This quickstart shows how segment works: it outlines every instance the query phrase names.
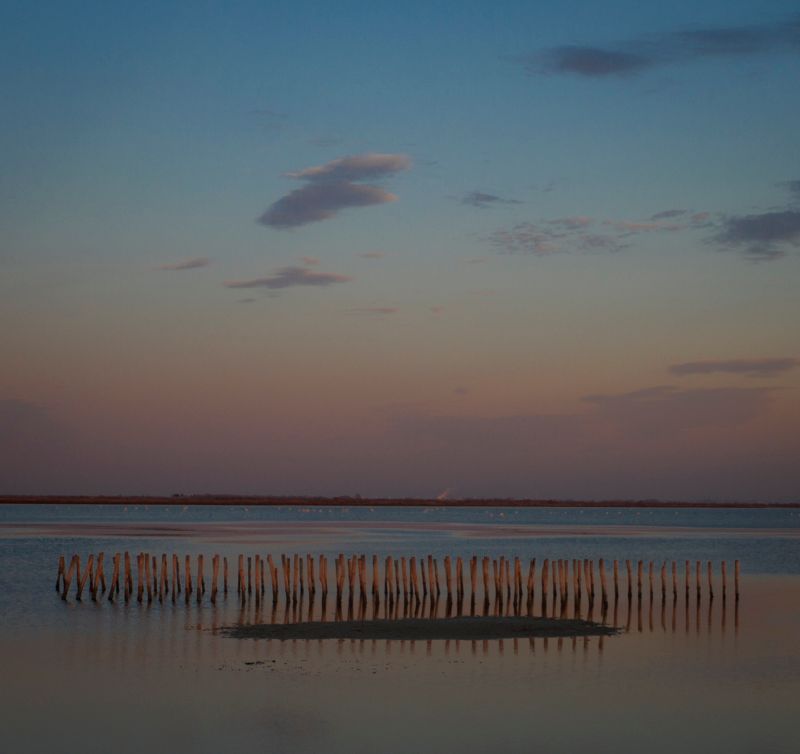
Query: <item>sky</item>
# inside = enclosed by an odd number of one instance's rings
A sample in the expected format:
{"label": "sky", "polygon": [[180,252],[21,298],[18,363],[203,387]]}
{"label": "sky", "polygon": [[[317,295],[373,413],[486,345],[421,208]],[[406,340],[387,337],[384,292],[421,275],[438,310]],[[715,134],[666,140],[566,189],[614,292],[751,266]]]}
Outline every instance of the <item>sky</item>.
{"label": "sky", "polygon": [[796,3],[734,0],[697,2],[265,2],[4,2],[0,17],[0,494],[246,494],[792,501],[800,499],[800,100],[800,15]]}

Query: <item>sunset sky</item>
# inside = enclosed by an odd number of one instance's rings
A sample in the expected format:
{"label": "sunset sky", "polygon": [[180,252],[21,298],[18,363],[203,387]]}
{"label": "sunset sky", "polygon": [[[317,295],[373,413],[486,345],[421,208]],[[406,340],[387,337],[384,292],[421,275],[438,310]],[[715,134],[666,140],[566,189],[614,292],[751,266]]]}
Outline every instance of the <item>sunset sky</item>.
{"label": "sunset sky", "polygon": [[796,500],[800,498],[800,19],[796,2],[419,2],[100,3],[4,2],[0,8],[0,155],[0,493],[137,494],[206,493],[416,496]]}

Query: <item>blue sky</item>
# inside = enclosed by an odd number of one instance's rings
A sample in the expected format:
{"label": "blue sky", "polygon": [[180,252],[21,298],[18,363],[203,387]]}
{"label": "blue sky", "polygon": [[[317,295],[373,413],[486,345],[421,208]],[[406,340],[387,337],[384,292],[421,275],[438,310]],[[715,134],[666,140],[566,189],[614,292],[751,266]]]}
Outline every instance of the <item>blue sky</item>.
{"label": "blue sky", "polygon": [[[797,497],[797,341],[800,220],[799,97],[800,21],[795,4],[778,2],[636,3],[248,3],[38,4],[5,2],[0,7],[0,53],[4,114],[0,124],[0,295],[4,442],[21,455],[0,471],[0,491],[202,491],[431,494],[604,497]],[[512,422],[516,462],[502,447],[486,449],[482,463],[447,433],[457,419],[478,441],[487,423]],[[645,415],[657,424],[674,414],[688,419],[647,450],[636,433]],[[537,423],[544,416],[577,441],[543,449]],[[415,449],[423,439],[442,463],[420,466]],[[668,367],[687,362],[713,365],[687,376]],[[689,419],[698,401],[713,408],[698,425]],[[571,471],[596,457],[607,461],[590,474]],[[56,425],[77,452],[50,443]],[[625,478],[623,457],[647,472]],[[695,470],[700,448],[717,459]]]}

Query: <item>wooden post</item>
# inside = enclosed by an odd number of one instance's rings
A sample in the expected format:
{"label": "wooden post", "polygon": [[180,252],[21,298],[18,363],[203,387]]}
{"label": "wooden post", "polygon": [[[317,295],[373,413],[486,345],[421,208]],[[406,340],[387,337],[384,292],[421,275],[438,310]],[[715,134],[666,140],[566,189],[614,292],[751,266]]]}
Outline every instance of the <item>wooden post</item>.
{"label": "wooden post", "polygon": [[695,564],[695,591],[698,599],[700,598],[701,590],[701,563],[698,559]]}
{"label": "wooden post", "polygon": [[740,591],[740,562],[737,558],[734,562],[735,593],[735,598],[738,603]]}
{"label": "wooden post", "polygon": [[299,571],[299,592],[301,599],[305,591],[305,587],[304,560],[302,556],[298,555],[295,564]]}
{"label": "wooden post", "polygon": [[160,601],[163,601],[163,596],[169,593],[168,565],[168,561],[166,553],[162,553],[161,564],[161,569],[159,587],[159,597]]}
{"label": "wooden post", "polygon": [[251,596],[253,589],[253,584],[252,561],[252,556],[247,556],[247,583],[246,581],[247,589],[247,594]]}
{"label": "wooden post", "polygon": [[228,561],[227,556],[223,556],[223,592],[224,596],[227,596],[228,590],[229,574]]}
{"label": "wooden post", "polygon": [[70,564],[63,581],[62,599],[66,601],[73,576],[76,571],[79,572],[79,558],[77,555],[73,555],[70,561]]}
{"label": "wooden post", "polygon": [[546,599],[548,587],[549,575],[549,559],[544,559],[542,568],[541,583],[541,589],[542,599]]}
{"label": "wooden post", "polygon": [[372,560],[372,589],[373,599],[380,594],[380,572],[378,560],[378,556],[373,553]]}
{"label": "wooden post", "polygon": [[214,554],[212,561],[212,582],[211,599],[212,603],[216,601],[216,597],[218,590],[219,564],[219,554]]}
{"label": "wooden post", "polygon": [[124,556],[125,577],[125,581],[126,601],[133,591],[133,579],[132,572],[130,555],[128,551],[125,551]]}
{"label": "wooden post", "polygon": [[662,561],[662,564],[660,572],[660,577],[661,593],[662,601],[664,601],[666,597],[666,561]]}
{"label": "wooden post", "polygon": [[185,599],[187,603],[192,592],[192,583],[191,560],[189,555],[185,555],[184,575],[185,585]]}
{"label": "wooden post", "polygon": [[640,559],[637,564],[637,596],[639,600],[641,600],[642,592],[643,562]]}
{"label": "wooden post", "polygon": [[714,594],[713,593],[712,568],[712,561],[709,560],[707,563],[707,571],[708,583],[709,599],[713,599]]}
{"label": "wooden post", "polygon": [[204,566],[203,568],[204,557],[202,553],[196,556],[196,579],[195,583],[196,595],[197,604],[201,603],[204,590]]}
{"label": "wooden post", "polygon": [[471,598],[472,600],[476,597],[478,585],[477,584],[477,556],[472,555],[470,559],[470,576]]}
{"label": "wooden post", "polygon": [[299,559],[297,553],[294,553],[292,559],[292,599],[296,600],[298,591],[299,583]]}
{"label": "wooden post", "polygon": [[291,598],[291,585],[290,562],[285,554],[281,554],[281,568],[283,579],[284,594],[287,604]]}
{"label": "wooden post", "polygon": [[313,555],[309,554],[307,556],[308,572],[309,588],[311,595],[315,594],[316,590],[315,563]]}
{"label": "wooden post", "polygon": [[654,587],[654,579],[653,562],[654,561],[650,560],[648,569],[649,591],[649,595],[651,601],[653,597]]}
{"label": "wooden post", "polygon": [[[423,595],[423,600],[428,592],[426,577],[425,563],[423,558],[420,558],[419,567],[422,585]],[[433,595],[430,596],[433,598]]]}
{"label": "wooden post", "polygon": [[601,586],[601,604],[604,610],[608,606],[607,592],[606,575],[605,570],[604,561],[601,557],[599,560],[599,571]]}
{"label": "wooden post", "polygon": [[262,591],[261,572],[262,574],[261,565],[261,559],[259,554],[254,555],[255,579],[255,586],[256,602],[259,602]]}
{"label": "wooden post", "polygon": [[529,601],[532,601],[534,597],[535,586],[536,564],[536,560],[534,557],[530,562],[528,575],[527,590],[527,597]]}
{"label": "wooden post", "polygon": [[119,593],[120,567],[120,553],[115,553],[113,557],[113,570],[108,595],[108,600],[113,601],[115,595]]}
{"label": "wooden post", "polygon": [[152,593],[151,570],[151,561],[149,553],[144,554],[145,575],[147,590],[148,603],[152,601]]}
{"label": "wooden post", "polygon": [[400,562],[401,566],[402,586],[402,592],[404,600],[408,599],[409,589],[407,563],[405,556],[401,556]]}
{"label": "wooden post", "polygon": [[721,563],[721,570],[722,592],[723,602],[726,598],[727,586],[727,570],[726,561],[722,560]]}
{"label": "wooden post", "polygon": [[413,555],[409,561],[409,571],[411,586],[411,593],[414,598],[418,600],[419,596],[418,581],[416,565],[416,559]]}
{"label": "wooden post", "polygon": [[359,580],[360,598],[362,601],[366,601],[366,557],[363,555],[358,558],[358,570]]}
{"label": "wooden post", "polygon": [[677,600],[677,566],[676,561],[673,560],[671,566],[672,588],[673,596],[673,600]]}
{"label": "wooden post", "polygon": [[173,552],[172,557],[172,588],[173,602],[180,591],[179,562],[177,554]]}
{"label": "wooden post", "polygon": [[400,582],[401,578],[400,571],[400,565],[398,560],[393,558],[394,570],[394,581],[393,583],[395,596],[399,598],[400,590]]}
{"label": "wooden post", "polygon": [[685,592],[687,599],[690,591],[690,578],[691,568],[689,560],[685,560],[684,581]]}
{"label": "wooden post", "polygon": [[143,601],[144,587],[144,557],[142,553],[137,554],[137,601],[141,603]]}
{"label": "wooden post", "polygon": [[615,602],[617,601],[619,592],[618,587],[618,560],[614,559],[613,562],[613,568],[614,590],[614,594]]}
{"label": "wooden post", "polygon": [[246,596],[246,588],[244,570],[244,555],[239,553],[238,557],[237,584],[237,592],[241,600],[245,602]]}
{"label": "wooden post", "polygon": [[446,555],[444,558],[445,577],[447,593],[448,597],[450,597],[452,592],[452,584],[451,561],[450,556]]}
{"label": "wooden post", "polygon": [[630,560],[626,559],[625,564],[626,564],[627,584],[627,596],[630,601],[632,594],[632,566]]}
{"label": "wooden post", "polygon": [[58,565],[57,577],[55,587],[55,591],[59,592],[62,585],[65,574],[65,559],[64,555],[59,556]]}

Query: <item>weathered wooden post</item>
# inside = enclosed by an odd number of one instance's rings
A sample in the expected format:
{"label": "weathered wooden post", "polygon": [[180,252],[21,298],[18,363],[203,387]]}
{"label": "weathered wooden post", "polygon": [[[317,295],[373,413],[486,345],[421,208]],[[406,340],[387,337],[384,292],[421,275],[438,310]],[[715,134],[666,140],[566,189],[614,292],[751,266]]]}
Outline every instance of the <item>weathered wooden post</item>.
{"label": "weathered wooden post", "polygon": [[113,572],[108,594],[108,600],[113,601],[115,595],[119,594],[120,566],[120,553],[115,553],[113,557]]}
{"label": "weathered wooden post", "polygon": [[70,561],[70,564],[63,581],[62,599],[66,601],[74,573],[77,571],[78,575],[80,573],[79,556],[73,555]]}
{"label": "weathered wooden post", "polygon": [[226,598],[228,592],[229,574],[228,560],[227,556],[223,556],[223,593]]}
{"label": "weathered wooden post", "polygon": [[530,560],[529,568],[527,586],[527,599],[530,604],[534,598],[535,587],[536,565],[536,559],[534,558]]}
{"label": "weathered wooden post", "polygon": [[618,599],[618,592],[619,594],[618,585],[619,576],[618,569],[618,562],[615,558],[613,561],[613,568],[614,590],[614,595],[615,603]]}
{"label": "weathered wooden post", "polygon": [[726,598],[727,586],[727,569],[726,562],[724,559],[721,563],[721,574],[722,592],[723,602]]}
{"label": "weathered wooden post", "polygon": [[707,563],[707,572],[708,584],[709,600],[713,600],[714,595],[713,591],[712,570],[712,561],[709,560]]}
{"label": "weathered wooden post", "polygon": [[639,560],[637,564],[637,597],[641,602],[642,591],[643,569],[643,561]]}
{"label": "weathered wooden post", "polygon": [[662,565],[660,571],[660,579],[661,593],[662,603],[666,598],[666,561],[662,561]]}
{"label": "weathered wooden post", "polygon": [[151,561],[149,553],[145,553],[144,556],[145,576],[146,582],[148,603],[152,602],[152,593],[151,570]]}
{"label": "weathered wooden post", "polygon": [[489,599],[489,558],[485,556],[482,559],[482,576],[483,584],[484,602],[488,603]]}
{"label": "weathered wooden post", "polygon": [[673,560],[671,565],[672,587],[673,597],[673,601],[677,600],[677,589],[678,591],[677,582],[677,566],[676,561]]}
{"label": "weathered wooden post", "polygon": [[627,586],[627,595],[629,602],[632,596],[632,566],[630,560],[626,559],[625,564],[626,564]]}
{"label": "weathered wooden post", "polygon": [[599,560],[599,571],[601,586],[601,605],[604,611],[608,605],[607,592],[606,575],[605,570],[604,561],[601,557]]}
{"label": "weathered wooden post", "polygon": [[452,582],[451,561],[450,556],[446,555],[444,559],[445,579],[448,599],[452,593]]}
{"label": "weathered wooden post", "polygon": [[212,583],[211,600],[213,604],[216,600],[216,596],[218,591],[219,569],[219,554],[214,554],[212,561]]}
{"label": "weathered wooden post", "polygon": [[65,573],[65,559],[64,555],[59,556],[58,565],[57,577],[55,587],[55,591],[59,592],[61,586],[62,586]]}
{"label": "weathered wooden post", "polygon": [[257,553],[254,557],[255,561],[254,565],[255,569],[255,585],[256,603],[259,603],[262,591],[262,585],[261,576],[262,572],[261,565],[261,556]]}
{"label": "weathered wooden post", "polygon": [[[740,590],[740,562],[737,558],[734,562],[735,591],[735,599],[738,604]],[[738,629],[738,612],[737,617],[736,626]]]}
{"label": "weathered wooden post", "polygon": [[401,556],[400,562],[401,566],[402,588],[402,593],[404,601],[408,599],[409,592],[408,574],[406,556]]}
{"label": "weathered wooden post", "polygon": [[648,569],[649,593],[649,597],[652,602],[654,590],[654,576],[653,561],[650,559]]}

